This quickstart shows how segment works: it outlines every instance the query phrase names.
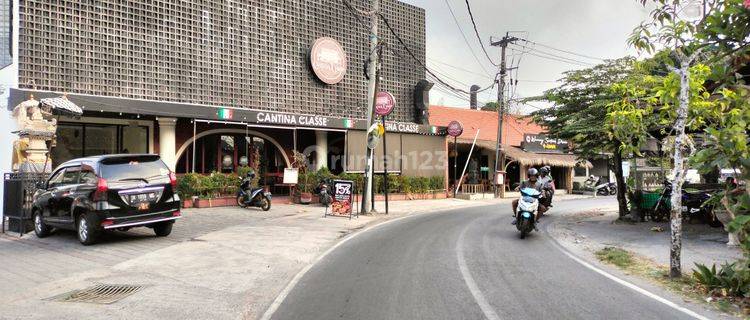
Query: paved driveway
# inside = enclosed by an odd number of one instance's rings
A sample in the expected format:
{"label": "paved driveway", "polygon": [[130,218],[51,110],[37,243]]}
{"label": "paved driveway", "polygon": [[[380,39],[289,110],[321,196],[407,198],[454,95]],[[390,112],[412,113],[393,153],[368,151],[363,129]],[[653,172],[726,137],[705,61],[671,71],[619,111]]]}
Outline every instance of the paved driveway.
{"label": "paved driveway", "polygon": [[150,228],[134,228],[127,232],[109,232],[103,235],[101,243],[91,246],[84,246],[79,243],[73,231],[61,230],[46,238],[41,239],[30,233],[20,238],[14,233],[0,234],[0,255],[2,262],[0,266],[0,298],[26,290],[38,284],[61,279],[79,272],[102,267],[108,267],[178,243],[191,240],[206,234],[232,226],[249,223],[282,215],[285,210],[273,210],[267,213],[256,209],[242,209],[234,207],[203,210],[182,210],[183,218],[177,221],[170,236],[166,237],[156,237]]}

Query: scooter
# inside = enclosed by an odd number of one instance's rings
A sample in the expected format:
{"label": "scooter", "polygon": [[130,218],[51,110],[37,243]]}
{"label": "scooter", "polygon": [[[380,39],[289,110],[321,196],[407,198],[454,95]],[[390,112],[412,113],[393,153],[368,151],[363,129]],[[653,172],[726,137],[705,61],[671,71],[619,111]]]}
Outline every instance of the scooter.
{"label": "scooter", "polygon": [[[713,206],[703,204],[712,197],[709,193],[701,191],[695,192],[689,192],[683,189],[681,202],[682,208],[683,218],[689,220],[698,219],[706,223],[712,227],[719,227],[723,225],[718,219],[713,212]],[[665,220],[671,215],[671,208],[670,199],[672,192],[672,183],[666,179],[663,183],[663,189],[661,194],[654,209],[652,220],[658,222]]]}
{"label": "scooter", "polygon": [[516,226],[520,234],[520,238],[524,239],[528,233],[536,229],[536,216],[538,213],[539,203],[539,199],[543,194],[534,188],[525,188],[521,190],[521,197],[518,202],[516,219]]}
{"label": "scooter", "polygon": [[611,195],[615,195],[617,192],[617,184],[610,182],[603,182],[601,178],[591,175],[584,183],[586,187],[593,189],[597,196],[598,195],[604,196]]}
{"label": "scooter", "polygon": [[255,177],[254,173],[248,173],[248,175],[242,180],[237,195],[236,200],[238,205],[243,208],[252,207],[259,207],[264,211],[270,210],[271,206],[271,192],[264,192],[264,188],[251,188],[251,181]]}
{"label": "scooter", "polygon": [[332,203],[332,193],[329,184],[326,180],[322,180],[319,184],[317,188],[317,193],[319,197],[320,203],[327,207],[328,206]]}

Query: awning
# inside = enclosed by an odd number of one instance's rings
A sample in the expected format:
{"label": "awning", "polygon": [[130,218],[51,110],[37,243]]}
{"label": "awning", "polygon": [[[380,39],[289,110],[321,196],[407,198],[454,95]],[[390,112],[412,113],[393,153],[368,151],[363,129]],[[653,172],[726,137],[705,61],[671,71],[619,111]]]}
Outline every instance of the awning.
{"label": "awning", "polygon": [[[519,147],[506,145],[503,145],[503,149],[506,157],[516,161],[521,164],[527,166],[539,166],[546,165],[560,167],[570,167],[570,168],[578,166],[592,168],[592,164],[588,161],[584,160],[580,160],[573,154],[536,153],[525,151]],[[491,150],[495,150],[495,141],[477,140],[476,144],[479,147]],[[472,139],[458,139],[456,143],[460,144],[471,145],[473,141]]]}

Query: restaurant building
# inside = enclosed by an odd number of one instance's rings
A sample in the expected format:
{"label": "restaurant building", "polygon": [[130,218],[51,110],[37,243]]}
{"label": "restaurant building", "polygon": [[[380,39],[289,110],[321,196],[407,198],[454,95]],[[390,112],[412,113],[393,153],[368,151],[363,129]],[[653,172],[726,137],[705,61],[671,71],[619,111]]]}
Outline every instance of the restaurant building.
{"label": "restaurant building", "polygon": [[[581,161],[568,150],[568,142],[546,136],[544,128],[534,123],[529,116],[505,114],[502,136],[505,167],[498,170],[506,172],[505,179],[506,190],[511,190],[521,181],[526,179],[527,170],[532,167],[539,168],[546,165],[551,166],[551,174],[558,190],[572,192],[575,174],[586,173],[586,169],[592,167],[589,161]],[[456,162],[459,177],[464,166],[467,167],[466,178],[463,183],[479,191],[490,191],[495,165],[495,157],[497,140],[498,112],[456,107],[430,106],[430,120],[432,124],[444,126],[455,120],[463,125],[463,133],[455,139],[449,138],[450,155],[449,160],[449,178],[451,186],[455,183],[452,171]],[[475,136],[476,142],[473,152],[469,155]]]}
{"label": "restaurant building", "polygon": [[[30,0],[12,2],[11,23],[1,26],[13,30],[9,71],[13,79],[8,96],[8,110],[32,96],[36,99],[64,96],[84,109],[82,118],[59,117],[56,144],[50,155],[54,165],[75,157],[115,153],[158,153],[176,173],[231,172],[248,163],[258,163],[268,185],[279,182],[284,168],[292,166],[294,151],[303,152],[314,169],[327,167],[334,172],[364,172],[366,140],[366,64],[369,53],[369,30],[338,0],[304,1],[199,1],[195,0],[131,1],[102,0],[93,2]],[[392,93],[397,104],[387,119],[387,152],[394,157],[388,163],[389,172],[415,176],[445,176],[447,146],[444,128],[430,125],[426,114],[430,84],[424,80],[425,70],[410,58],[389,31],[381,30],[381,39],[394,50],[383,50],[381,90]],[[413,54],[425,61],[425,10],[394,0],[386,0],[381,3],[382,12]],[[350,1],[362,10],[370,8],[370,0]],[[376,161],[375,171],[383,171],[383,161]],[[375,154],[383,154],[381,143]]]}

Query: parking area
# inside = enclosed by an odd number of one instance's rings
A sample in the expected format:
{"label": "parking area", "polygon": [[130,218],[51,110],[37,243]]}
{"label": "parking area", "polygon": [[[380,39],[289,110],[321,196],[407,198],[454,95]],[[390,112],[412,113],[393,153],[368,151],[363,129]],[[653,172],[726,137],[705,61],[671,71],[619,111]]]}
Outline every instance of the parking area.
{"label": "parking area", "polygon": [[289,213],[288,206],[280,205],[268,212],[263,212],[258,209],[242,209],[234,207],[203,209],[187,209],[182,211],[183,218],[177,221],[170,236],[166,237],[156,237],[150,228],[135,228],[125,232],[114,231],[105,233],[98,244],[87,246],[81,245],[73,231],[61,230],[55,231],[51,236],[41,239],[36,237],[33,232],[20,237],[15,233],[0,234],[0,256],[3,260],[0,264],[0,299],[26,290],[38,284],[64,278],[79,272],[105,267],[110,267],[122,262],[133,259],[148,253],[186,241],[190,241],[209,233],[233,226],[257,222]]}

